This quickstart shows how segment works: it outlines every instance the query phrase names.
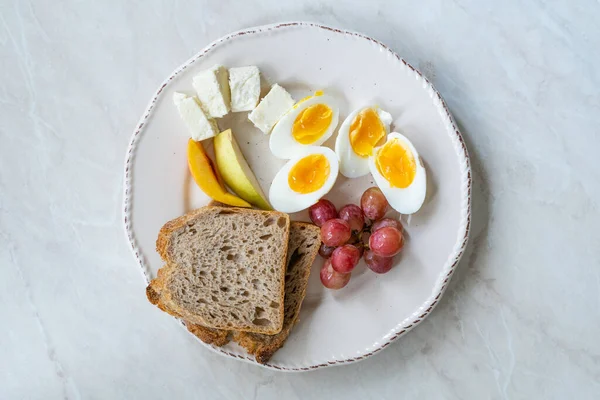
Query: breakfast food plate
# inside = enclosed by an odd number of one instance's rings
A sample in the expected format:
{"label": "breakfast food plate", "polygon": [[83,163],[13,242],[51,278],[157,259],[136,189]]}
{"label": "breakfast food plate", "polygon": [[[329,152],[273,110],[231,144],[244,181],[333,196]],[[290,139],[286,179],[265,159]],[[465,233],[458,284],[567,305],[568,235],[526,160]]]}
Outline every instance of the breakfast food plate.
{"label": "breakfast food plate", "polygon": [[[284,346],[262,365],[278,370],[302,371],[359,361],[383,349],[425,319],[439,301],[466,246],[470,227],[471,179],[469,160],[464,141],[440,95],[422,75],[386,46],[364,35],[311,23],[291,22],[252,28],[230,34],[212,43],[170,75],[155,94],[134,133],[127,153],[125,169],[124,226],[133,252],[148,284],[153,280],[164,263],[155,249],[158,232],[166,222],[210,203],[211,199],[196,183],[188,166],[190,133],[180,117],[186,115],[180,106],[187,97],[176,93],[190,93],[198,75],[210,70],[219,79],[218,71],[211,70],[216,64],[231,67],[257,66],[260,71],[261,98],[277,83],[297,101],[317,92],[335,100],[340,124],[319,148],[336,149],[336,135],[344,126],[343,121],[356,110],[372,104],[392,116],[390,132],[399,132],[398,140],[406,140],[416,157],[417,175],[426,170],[426,196],[413,215],[401,215],[390,208],[388,216],[400,219],[404,227],[404,249],[395,259],[392,269],[384,275],[375,274],[361,261],[352,272],[352,278],[342,290],[329,290],[320,283],[320,272],[324,259],[316,256],[298,319]],[[274,152],[271,136],[260,131],[266,113],[259,122],[251,123],[247,112],[222,112],[215,103],[215,111],[204,108],[205,115],[218,117],[219,130],[232,129],[221,139],[228,143],[234,137],[264,193],[268,193],[279,172],[296,153],[275,157],[286,146],[277,146]],[[342,160],[341,168],[346,170],[324,196],[339,208],[347,204],[359,204],[366,189],[381,184],[382,175],[375,172],[353,178]],[[291,221],[310,221],[307,209],[297,212],[280,189],[271,191],[271,203],[281,205]],[[256,360],[232,340],[221,347],[206,345],[211,349],[224,355],[251,362]],[[214,159],[213,138],[202,142],[208,156]],[[202,140],[204,133],[212,129],[207,119],[195,139]],[[228,157],[217,161],[219,169],[227,168]],[[331,162],[331,150],[320,150],[309,154],[324,153]],[[245,99],[232,99],[242,110]],[[277,104],[286,103],[285,95],[280,95]]]}

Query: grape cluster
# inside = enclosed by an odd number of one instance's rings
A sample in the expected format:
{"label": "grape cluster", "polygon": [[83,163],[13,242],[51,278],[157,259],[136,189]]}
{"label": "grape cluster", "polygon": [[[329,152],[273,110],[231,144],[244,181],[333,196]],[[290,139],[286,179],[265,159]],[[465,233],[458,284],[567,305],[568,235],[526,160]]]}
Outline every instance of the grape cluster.
{"label": "grape cluster", "polygon": [[397,220],[384,217],[388,207],[388,202],[378,187],[371,187],[364,192],[361,198],[360,206],[349,204],[342,207],[338,212],[335,207],[330,201],[322,199],[309,208],[309,215],[312,222],[321,228],[322,243],[318,253],[326,259],[319,275],[324,286],[331,289],[340,289],[347,285],[350,279],[352,271],[363,257],[368,267],[373,271],[380,274],[388,272],[393,267],[393,257],[401,251],[404,243],[402,224]]}

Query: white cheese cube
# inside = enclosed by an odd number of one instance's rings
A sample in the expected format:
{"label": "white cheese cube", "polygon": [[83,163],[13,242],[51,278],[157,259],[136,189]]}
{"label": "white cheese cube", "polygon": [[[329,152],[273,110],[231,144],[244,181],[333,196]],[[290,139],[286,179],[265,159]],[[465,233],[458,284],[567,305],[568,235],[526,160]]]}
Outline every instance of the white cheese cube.
{"label": "white cheese cube", "polygon": [[188,128],[191,138],[196,141],[201,141],[215,136],[219,133],[217,125],[215,120],[207,118],[196,97],[191,97],[179,92],[175,92],[173,96],[173,100],[177,108],[182,119]]}
{"label": "white cheese cube", "polygon": [[230,111],[230,95],[227,69],[220,65],[216,65],[211,68],[196,75],[193,79],[193,86],[196,91],[199,100],[208,117],[213,118],[219,118],[224,116]]}
{"label": "white cheese cube", "polygon": [[266,134],[270,133],[273,127],[279,120],[283,116],[293,107],[295,102],[289,93],[283,88],[277,84],[274,84],[268,94],[263,98],[255,109],[250,113],[248,117],[256,127]]}
{"label": "white cheese cube", "polygon": [[258,67],[254,66],[245,66],[247,67],[229,68],[229,84],[231,96],[231,111],[234,112],[250,111],[255,108],[259,100],[261,88],[260,85],[260,73]]}

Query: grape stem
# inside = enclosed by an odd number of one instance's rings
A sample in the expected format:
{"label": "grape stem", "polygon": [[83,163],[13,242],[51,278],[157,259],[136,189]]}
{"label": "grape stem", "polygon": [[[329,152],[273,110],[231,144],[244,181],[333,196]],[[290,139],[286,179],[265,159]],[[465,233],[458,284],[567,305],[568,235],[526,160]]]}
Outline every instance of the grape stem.
{"label": "grape stem", "polygon": [[367,219],[367,221],[361,231],[357,233],[357,237],[360,238],[359,242],[364,250],[370,250],[370,247],[367,241],[365,244],[362,238],[363,233],[368,233],[369,235],[373,232],[371,232],[372,223],[371,221]]}

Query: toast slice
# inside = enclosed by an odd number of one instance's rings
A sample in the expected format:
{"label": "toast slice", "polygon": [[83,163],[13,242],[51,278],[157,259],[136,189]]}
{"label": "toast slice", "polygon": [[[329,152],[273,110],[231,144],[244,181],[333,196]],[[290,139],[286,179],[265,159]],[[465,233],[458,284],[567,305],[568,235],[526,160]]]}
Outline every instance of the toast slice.
{"label": "toast slice", "polygon": [[190,323],[186,324],[189,331],[206,343],[221,346],[229,342],[231,336],[251,354],[255,355],[257,362],[265,364],[277,350],[283,346],[298,318],[303,299],[305,295],[312,264],[317,254],[321,242],[320,229],[315,225],[299,222],[292,222],[290,228],[285,285],[285,298],[284,302],[285,312],[283,328],[278,334],[272,335],[213,329]]}
{"label": "toast slice", "polygon": [[[157,250],[166,264],[158,271],[157,278],[151,282],[146,291],[148,299],[162,310],[187,322],[212,328],[271,334],[275,334],[281,331],[284,319],[284,296],[286,257],[289,234],[289,215],[277,212],[224,207],[208,206],[193,211],[164,225],[157,238]],[[214,342],[221,342],[216,335]]]}

